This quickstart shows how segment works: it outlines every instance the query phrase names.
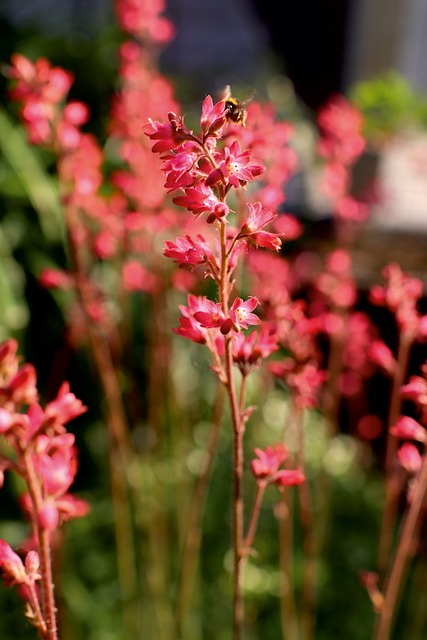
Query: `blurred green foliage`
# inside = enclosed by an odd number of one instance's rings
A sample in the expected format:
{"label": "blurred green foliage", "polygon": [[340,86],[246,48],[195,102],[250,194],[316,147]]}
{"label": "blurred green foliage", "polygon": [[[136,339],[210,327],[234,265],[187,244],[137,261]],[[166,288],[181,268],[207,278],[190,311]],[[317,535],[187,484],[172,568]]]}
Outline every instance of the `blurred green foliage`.
{"label": "blurred green foliage", "polygon": [[349,96],[365,117],[364,131],[369,140],[376,142],[382,142],[392,135],[402,130],[427,127],[427,100],[425,95],[416,91],[404,77],[397,72],[392,70],[382,75],[356,84],[352,89]]}

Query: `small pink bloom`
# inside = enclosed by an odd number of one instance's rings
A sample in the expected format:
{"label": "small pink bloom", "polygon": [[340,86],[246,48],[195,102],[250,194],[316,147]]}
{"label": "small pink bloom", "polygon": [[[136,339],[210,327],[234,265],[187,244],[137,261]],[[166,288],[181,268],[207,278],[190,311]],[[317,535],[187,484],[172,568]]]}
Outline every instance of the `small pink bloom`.
{"label": "small pink bloom", "polygon": [[249,325],[257,325],[261,323],[259,317],[252,313],[252,312],[259,303],[258,299],[255,297],[250,297],[244,302],[241,298],[237,297],[234,301],[229,313],[229,317],[233,323],[233,327],[235,331],[240,331],[240,329],[247,329]]}
{"label": "small pink bloom", "polygon": [[220,303],[215,303],[204,296],[200,301],[199,310],[194,313],[193,316],[200,324],[203,328],[220,328],[225,320],[224,314],[223,314]]}
{"label": "small pink bloom", "polygon": [[206,263],[209,257],[212,253],[203,237],[199,235],[197,244],[192,240],[190,236],[186,235],[187,236],[176,238],[175,242],[166,241],[165,246],[164,255],[170,258],[181,268],[188,268],[193,269],[197,265]]}
{"label": "small pink bloom", "polygon": [[418,404],[418,405],[427,407],[427,379],[420,376],[411,376],[408,383],[402,386],[400,390],[401,395],[403,398],[411,400]]}
{"label": "small pink bloom", "polygon": [[42,286],[46,288],[68,290],[74,287],[74,282],[72,276],[66,272],[55,269],[47,268],[42,270],[39,276],[39,281]]}
{"label": "small pink bloom", "polygon": [[397,454],[400,465],[405,469],[411,474],[414,474],[418,472],[420,468],[422,463],[422,459],[421,455],[416,446],[410,443],[404,443],[399,449]]}
{"label": "small pink bloom", "polygon": [[261,165],[254,165],[250,164],[252,152],[248,149],[242,152],[237,141],[234,141],[230,147],[225,147],[221,156],[219,156],[220,163],[219,167],[211,172],[206,180],[206,186],[213,186],[224,179],[231,185],[236,188],[244,186],[258,176],[262,174],[265,170]]}
{"label": "small pink bloom", "polygon": [[143,132],[152,140],[157,141],[152,148],[152,152],[162,152],[174,149],[178,149],[182,143],[192,135],[192,131],[188,129],[184,123],[184,119],[171,111],[168,115],[169,123],[162,123],[158,121],[153,121],[149,118],[148,123],[143,128]]}
{"label": "small pink bloom", "polygon": [[211,223],[218,219],[224,218],[229,212],[228,205],[217,198],[211,190],[202,181],[195,185],[185,189],[185,195],[175,196],[172,201],[177,205],[184,207],[195,214],[208,213],[207,223]]}
{"label": "small pink bloom", "polygon": [[225,103],[223,100],[215,104],[213,102],[212,98],[208,95],[202,103],[202,113],[200,122],[204,139],[208,136],[214,136],[218,137],[221,135],[221,131],[226,122],[225,109]]}
{"label": "small pink bloom", "polygon": [[24,565],[21,559],[12,549],[8,543],[0,539],[0,566],[3,572],[3,577],[7,586],[12,586],[18,584],[26,584],[28,580]]}
{"label": "small pink bloom", "polygon": [[266,358],[279,348],[278,343],[278,337],[275,331],[264,323],[260,332],[254,331],[247,335],[240,331],[233,336],[233,359],[243,374],[247,374],[249,371],[258,366],[259,361]]}
{"label": "small pink bloom", "polygon": [[301,469],[295,469],[291,470],[279,470],[275,476],[274,483],[280,488],[287,486],[293,486],[298,485],[303,483],[305,479],[305,475]]}
{"label": "small pink bloom", "polygon": [[253,473],[257,479],[263,479],[276,474],[281,464],[286,460],[288,453],[286,448],[283,444],[278,444],[273,447],[268,447],[264,450],[257,448],[254,450],[259,459],[252,460],[251,467]]}
{"label": "small pink bloom", "polygon": [[382,368],[386,372],[390,375],[393,375],[395,368],[396,364],[395,359],[391,351],[383,341],[379,340],[374,340],[371,344],[368,351],[368,358],[375,364]]}
{"label": "small pink bloom", "polygon": [[248,203],[249,214],[247,219],[240,231],[238,237],[247,238],[252,244],[275,250],[279,250],[281,246],[281,241],[277,233],[270,233],[261,229],[277,217],[270,209],[262,208],[260,201],[254,204]]}
{"label": "small pink bloom", "polygon": [[394,426],[390,428],[390,433],[396,437],[402,439],[406,439],[415,440],[421,442],[426,442],[427,438],[426,430],[417,421],[412,418],[408,416],[400,416],[400,417]]}
{"label": "small pink bloom", "polygon": [[48,404],[44,410],[45,420],[51,428],[55,427],[59,427],[63,425],[86,412],[87,408],[74,394],[69,391],[69,382],[64,382],[59,389],[56,399]]}

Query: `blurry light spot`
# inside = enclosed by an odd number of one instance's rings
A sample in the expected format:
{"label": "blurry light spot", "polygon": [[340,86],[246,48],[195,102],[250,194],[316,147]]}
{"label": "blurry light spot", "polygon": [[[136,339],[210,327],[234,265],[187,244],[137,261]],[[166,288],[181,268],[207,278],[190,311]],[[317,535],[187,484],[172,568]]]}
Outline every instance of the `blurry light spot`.
{"label": "blurry light spot", "polygon": [[328,473],[334,476],[340,476],[348,472],[355,460],[357,453],[357,444],[352,437],[344,435],[335,436],[331,441],[330,446],[323,459],[323,466]]}

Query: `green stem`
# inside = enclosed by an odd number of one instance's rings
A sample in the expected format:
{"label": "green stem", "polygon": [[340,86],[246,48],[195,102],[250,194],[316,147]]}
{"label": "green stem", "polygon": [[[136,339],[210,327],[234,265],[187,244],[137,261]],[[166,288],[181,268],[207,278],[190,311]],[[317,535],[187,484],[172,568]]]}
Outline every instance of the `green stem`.
{"label": "green stem", "polygon": [[211,424],[205,449],[207,457],[202,470],[197,479],[187,519],[186,534],[183,546],[180,566],[181,572],[179,580],[175,615],[178,629],[183,633],[183,628],[194,584],[199,550],[202,536],[201,518],[213,465],[218,446],[224,401],[224,390],[222,385],[218,385]]}

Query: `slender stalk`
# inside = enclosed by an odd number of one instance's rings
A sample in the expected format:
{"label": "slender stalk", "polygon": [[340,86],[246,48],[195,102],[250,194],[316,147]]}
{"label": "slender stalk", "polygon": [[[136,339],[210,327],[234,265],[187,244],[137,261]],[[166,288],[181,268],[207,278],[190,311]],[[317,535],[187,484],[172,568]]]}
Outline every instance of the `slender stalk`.
{"label": "slender stalk", "polygon": [[[230,404],[230,408],[233,430],[233,450],[232,459],[233,481],[232,516],[233,530],[233,551],[234,555],[233,568],[234,583],[233,588],[233,640],[241,640],[244,612],[242,591],[243,569],[244,510],[242,493],[243,475],[243,444],[244,424],[240,407],[244,406],[244,393],[239,394],[241,398],[237,398],[233,366],[233,359],[231,338],[228,334],[225,338],[225,369],[226,377],[225,384]],[[220,248],[221,254],[219,292],[223,315],[228,315],[230,288],[228,269],[228,260],[226,248],[226,226],[225,222],[220,222]]]}
{"label": "slender stalk", "polygon": [[234,580],[233,595],[233,640],[240,640],[242,636],[242,631],[244,612],[242,590],[243,568],[243,538],[244,534],[243,525],[243,497],[242,492],[243,470],[243,437],[244,429],[239,410],[239,406],[236,394],[233,371],[233,364],[231,342],[227,337],[226,342],[226,360],[227,388],[230,404],[233,427],[233,505],[232,509],[233,519]]}
{"label": "slender stalk", "polygon": [[265,490],[267,485],[261,480],[257,482],[257,487],[253,506],[252,510],[252,514],[250,522],[246,536],[243,545],[243,553],[246,558],[249,552],[250,553],[255,534],[259,519],[261,505]]}
{"label": "slender stalk", "polygon": [[195,484],[194,491],[187,519],[186,535],[184,540],[180,565],[181,572],[179,578],[175,616],[178,629],[183,633],[183,627],[194,584],[202,531],[201,522],[202,513],[214,461],[218,446],[224,401],[224,390],[222,385],[218,385],[210,428],[205,450],[207,458],[202,470],[198,476]]}
{"label": "slender stalk", "polygon": [[374,636],[375,640],[389,640],[398,597],[402,585],[404,573],[413,542],[414,536],[417,528],[418,520],[425,496],[427,487],[427,455],[424,453],[422,466],[411,492],[411,499],[403,521],[395,555],[388,575],[385,583],[383,604],[378,616],[377,623]]}
{"label": "slender stalk", "polygon": [[[303,533],[303,572],[302,591],[301,614],[301,637],[305,640],[309,640],[313,637],[315,612],[316,592],[316,545],[314,533],[314,522],[312,498],[309,482],[305,473],[305,479],[298,487],[299,512]],[[298,447],[297,456],[297,463],[299,467],[304,469],[306,467],[305,454],[304,427],[303,429],[303,410],[297,406],[294,401],[294,417],[296,425]]]}
{"label": "slender stalk", "polygon": [[33,524],[38,540],[38,547],[40,562],[41,586],[41,608],[45,627],[39,629],[43,640],[58,640],[55,602],[50,543],[50,533],[44,529],[41,525],[37,515],[40,513],[42,506],[42,497],[39,482],[35,471],[30,453],[22,449],[22,458],[25,470],[27,484],[32,504],[33,516]]}
{"label": "slender stalk", "polygon": [[400,413],[401,405],[400,389],[406,379],[411,343],[402,335],[400,339],[395,374],[393,379],[387,429],[386,457],[385,466],[385,487],[386,495],[381,524],[378,554],[378,571],[381,578],[385,575],[393,543],[399,496],[402,488],[401,474],[395,464],[398,441],[390,432],[391,428],[395,423]]}
{"label": "slender stalk", "polygon": [[133,537],[133,528],[130,510],[128,489],[134,485],[128,476],[135,468],[135,455],[131,444],[129,427],[123,404],[120,385],[107,341],[92,321],[89,311],[91,300],[86,285],[85,272],[81,253],[74,232],[74,216],[78,213],[65,204],[64,207],[71,263],[75,278],[76,290],[86,322],[87,335],[106,403],[107,411],[107,423],[110,440],[109,455],[114,519],[120,587],[124,603],[123,612],[125,629],[131,637],[136,630],[135,608],[131,601],[132,596],[137,590],[136,558]]}
{"label": "slender stalk", "polygon": [[299,640],[299,636],[298,621],[294,589],[295,585],[293,547],[293,497],[290,491],[284,491],[281,496],[280,502],[276,507],[275,513],[279,523],[279,557],[280,579],[280,610],[282,637],[285,640]]}

